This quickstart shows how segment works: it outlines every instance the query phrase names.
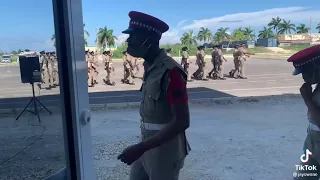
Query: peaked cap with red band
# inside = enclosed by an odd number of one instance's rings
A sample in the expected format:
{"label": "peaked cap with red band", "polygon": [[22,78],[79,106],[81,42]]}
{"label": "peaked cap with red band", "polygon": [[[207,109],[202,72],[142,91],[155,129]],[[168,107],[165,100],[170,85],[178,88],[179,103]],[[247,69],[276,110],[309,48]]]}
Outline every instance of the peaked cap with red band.
{"label": "peaked cap with red band", "polygon": [[316,61],[320,61],[320,45],[315,45],[315,46],[302,50],[293,55],[286,61],[291,62],[292,62],[295,69],[293,73],[293,75],[297,75],[301,73],[302,73],[302,67],[311,63],[313,63]]}
{"label": "peaked cap with red band", "polygon": [[159,19],[150,15],[140,12],[134,11],[130,11],[129,14],[130,20],[128,29],[124,30],[122,33],[126,34],[130,34],[135,31],[140,30],[146,30],[151,32],[149,33],[155,33],[155,34],[160,36],[169,29],[169,27],[166,23]]}

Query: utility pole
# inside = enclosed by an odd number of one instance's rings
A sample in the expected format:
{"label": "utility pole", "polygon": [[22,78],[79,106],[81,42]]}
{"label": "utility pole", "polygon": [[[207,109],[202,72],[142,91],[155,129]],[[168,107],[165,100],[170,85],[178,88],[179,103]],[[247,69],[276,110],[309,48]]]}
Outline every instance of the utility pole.
{"label": "utility pole", "polygon": [[97,37],[99,36],[97,36],[98,30],[98,25],[96,25],[95,29],[96,41],[95,39],[96,43],[96,48],[98,51],[98,41]]}
{"label": "utility pole", "polygon": [[312,17],[310,15],[310,36],[312,33]]}

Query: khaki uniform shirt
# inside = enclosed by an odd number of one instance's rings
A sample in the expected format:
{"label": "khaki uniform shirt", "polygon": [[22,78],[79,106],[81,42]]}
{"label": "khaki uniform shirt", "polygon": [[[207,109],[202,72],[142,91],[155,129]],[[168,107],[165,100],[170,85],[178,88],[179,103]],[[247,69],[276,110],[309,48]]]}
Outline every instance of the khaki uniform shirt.
{"label": "khaki uniform shirt", "polygon": [[247,52],[245,48],[241,47],[238,49],[239,57],[239,59],[242,60],[246,60],[246,52]]}
{"label": "khaki uniform shirt", "polygon": [[238,49],[235,49],[233,53],[233,56],[235,60],[238,59]]}
{"label": "khaki uniform shirt", "polygon": [[[147,123],[149,124],[158,125],[164,126],[169,123],[175,118],[171,110],[171,106],[169,103],[168,98],[166,93],[168,88],[169,82],[168,70],[176,68],[180,69],[181,74],[186,81],[187,79],[187,75],[179,64],[174,60],[170,57],[167,56],[165,51],[162,51],[155,60],[153,64],[150,65],[149,66],[145,60],[146,69],[143,77],[144,81],[141,88],[142,94],[142,99],[140,109],[141,122],[141,127],[142,141],[146,140],[156,134],[160,129],[156,130],[152,130],[143,125]],[[169,163],[175,162],[184,159],[190,150],[190,148],[185,133],[186,132],[182,132],[170,141],[156,148],[150,150],[144,153],[142,158],[148,159],[148,161],[154,161],[154,163]]]}

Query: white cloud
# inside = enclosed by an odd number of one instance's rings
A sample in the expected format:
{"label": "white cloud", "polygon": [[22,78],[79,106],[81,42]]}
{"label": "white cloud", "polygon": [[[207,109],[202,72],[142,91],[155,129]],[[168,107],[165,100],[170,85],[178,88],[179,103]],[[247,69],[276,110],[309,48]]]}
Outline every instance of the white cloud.
{"label": "white cloud", "polygon": [[129,36],[128,34],[122,34],[118,36],[117,35],[117,39],[115,43],[117,44],[115,45],[120,45],[124,42],[126,41]]}
{"label": "white cloud", "polygon": [[196,20],[192,23],[182,27],[182,30],[198,30],[202,27],[208,28],[212,30],[215,30],[221,27],[229,27],[230,29],[234,29],[240,27],[244,27],[261,28],[269,23],[271,19],[278,16],[283,19],[290,20],[294,23],[302,23],[309,24],[310,17],[313,17],[314,21],[320,21],[320,15],[319,17],[320,10],[310,10],[309,8],[301,7],[288,7],[286,8],[279,8],[269,9],[261,11],[241,13],[229,14],[223,16],[210,18],[211,19]]}
{"label": "white cloud", "polygon": [[[171,27],[169,31],[163,34],[160,43],[163,44],[172,44],[179,43],[181,35],[188,30],[192,30],[196,33],[202,27],[208,28],[214,32],[216,30],[221,27],[227,27],[231,30],[241,27],[250,27],[258,31],[268,24],[272,18],[274,18],[278,16],[283,19],[289,20],[293,23],[303,23],[309,26],[310,21],[310,17],[312,17],[314,22],[320,22],[320,10],[311,10],[305,7],[289,7],[285,8],[276,8],[253,12],[241,12],[233,14],[227,14],[222,16],[199,20],[195,20],[188,24],[188,20],[183,20],[178,23],[174,28]],[[125,35],[118,36],[117,44],[120,44],[125,41],[128,36]],[[230,34],[232,32],[228,31]]]}

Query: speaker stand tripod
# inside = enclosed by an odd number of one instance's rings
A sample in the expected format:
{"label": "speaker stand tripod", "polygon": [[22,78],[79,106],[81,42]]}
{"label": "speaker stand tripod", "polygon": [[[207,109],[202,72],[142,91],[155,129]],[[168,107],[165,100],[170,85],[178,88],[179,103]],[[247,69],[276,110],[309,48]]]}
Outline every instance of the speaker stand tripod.
{"label": "speaker stand tripod", "polygon": [[[33,95],[30,101],[29,102],[19,115],[16,119],[17,120],[19,119],[22,114],[26,111],[31,113],[37,116],[38,117],[38,121],[41,122],[40,117],[40,112],[44,109],[50,114],[52,114],[52,112],[47,109],[36,97],[35,94],[34,82],[30,83],[32,87],[32,91]],[[27,109],[32,103],[33,105],[33,110],[31,111],[32,110],[27,110]],[[39,108],[38,106],[39,103]]]}

